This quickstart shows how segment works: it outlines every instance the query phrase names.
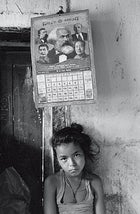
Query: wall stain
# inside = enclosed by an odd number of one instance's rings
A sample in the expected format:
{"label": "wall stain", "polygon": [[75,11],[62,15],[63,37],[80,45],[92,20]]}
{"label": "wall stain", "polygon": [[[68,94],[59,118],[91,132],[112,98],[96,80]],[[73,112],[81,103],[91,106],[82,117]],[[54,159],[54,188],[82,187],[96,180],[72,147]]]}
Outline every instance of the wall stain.
{"label": "wall stain", "polygon": [[8,4],[8,0],[6,0],[6,11],[8,15],[9,13]]}
{"label": "wall stain", "polygon": [[106,212],[109,214],[113,214],[111,213],[115,214],[119,214],[117,213],[121,214],[122,213],[121,210],[122,210],[123,196],[119,193],[115,193],[117,194],[106,194],[105,196]]}
{"label": "wall stain", "polygon": [[118,6],[120,6],[120,1],[118,1]]}
{"label": "wall stain", "polygon": [[95,9],[98,10],[98,6],[97,3]]}
{"label": "wall stain", "polygon": [[119,42],[120,39],[122,39],[123,32],[122,34],[123,30],[124,22],[121,18],[121,20],[117,30],[115,37],[115,41],[118,42]]}
{"label": "wall stain", "polygon": [[71,1],[70,0],[66,0],[66,12],[70,12],[71,10],[71,6],[70,5]]}
{"label": "wall stain", "polygon": [[138,116],[138,115],[140,112],[140,107],[139,106],[135,108],[134,111],[134,115],[137,116]]}
{"label": "wall stain", "polygon": [[112,71],[112,76],[115,78],[119,76],[121,76],[119,77],[123,80],[125,78],[125,74],[123,66],[119,59],[116,59],[114,62],[114,67]]}

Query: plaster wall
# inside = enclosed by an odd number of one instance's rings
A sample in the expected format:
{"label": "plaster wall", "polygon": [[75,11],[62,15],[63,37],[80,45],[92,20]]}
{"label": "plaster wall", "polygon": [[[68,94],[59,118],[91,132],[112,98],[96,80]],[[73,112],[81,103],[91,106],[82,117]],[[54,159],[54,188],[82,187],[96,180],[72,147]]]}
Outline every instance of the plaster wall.
{"label": "plaster wall", "polygon": [[48,15],[57,13],[60,5],[64,5],[63,6],[65,12],[66,10],[67,1],[63,0],[57,0],[59,1],[53,0],[39,0],[41,1],[35,0],[1,0],[0,3],[0,27],[7,27],[26,28],[30,27],[31,23],[31,18],[34,17],[44,15]]}
{"label": "plaster wall", "polygon": [[72,120],[80,123],[87,127],[87,132],[97,139],[101,148],[100,158],[97,172],[103,179],[106,196],[106,201],[107,213],[136,214],[140,212],[140,143],[140,72],[139,74],[140,66],[140,5],[139,1],[123,0],[95,0],[81,1],[79,5],[77,1],[71,0],[71,11],[83,9],[89,9],[92,28],[94,52],[94,57],[96,72],[97,89],[98,97],[97,104],[79,107],[80,106],[72,106]]}
{"label": "plaster wall", "polygon": [[101,152],[97,172],[103,180],[106,199],[107,214],[138,214],[140,209],[140,147],[140,72],[139,74],[140,66],[140,4],[138,0],[84,0],[80,1],[76,0],[67,1],[63,0],[15,0],[1,0],[0,11],[0,27],[30,27],[30,21],[31,17],[43,15],[48,15],[57,12],[59,5],[64,5],[64,12],[69,3],[72,11],[84,9],[89,9],[92,28],[94,51],[94,58],[96,70],[97,91],[98,95],[97,104],[95,105],[71,106],[71,120],[83,124],[89,134],[97,140],[101,148]]}

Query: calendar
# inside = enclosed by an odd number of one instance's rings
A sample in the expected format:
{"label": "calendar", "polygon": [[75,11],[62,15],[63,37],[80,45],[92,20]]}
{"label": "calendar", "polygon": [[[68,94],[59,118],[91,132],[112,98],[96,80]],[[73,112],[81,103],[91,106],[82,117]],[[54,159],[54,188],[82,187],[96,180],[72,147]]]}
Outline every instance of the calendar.
{"label": "calendar", "polygon": [[[54,15],[38,17],[32,18],[31,27],[31,45],[32,67],[33,78],[35,97],[35,103],[37,108],[41,108],[47,106],[69,105],[87,103],[95,103],[97,95],[94,63],[93,46],[92,39],[89,16],[89,10],[84,10],[82,11],[77,11],[72,13],[68,13],[60,15],[56,14]],[[79,27],[81,31],[79,33],[80,37],[77,36],[78,29]]]}

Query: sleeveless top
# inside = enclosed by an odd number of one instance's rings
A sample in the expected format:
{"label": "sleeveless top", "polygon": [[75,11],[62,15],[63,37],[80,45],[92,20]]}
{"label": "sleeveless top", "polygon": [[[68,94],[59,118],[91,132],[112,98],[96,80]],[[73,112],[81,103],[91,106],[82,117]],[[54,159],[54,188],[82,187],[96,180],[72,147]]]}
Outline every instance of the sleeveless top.
{"label": "sleeveless top", "polygon": [[64,172],[62,171],[60,172],[61,180],[61,186],[59,191],[57,195],[57,203],[59,214],[94,214],[93,203],[94,205],[94,197],[92,193],[89,180],[85,180],[86,194],[86,195],[85,199],[81,202],[75,203],[71,203],[65,204],[61,202],[61,200],[64,194],[65,190],[65,183]]}

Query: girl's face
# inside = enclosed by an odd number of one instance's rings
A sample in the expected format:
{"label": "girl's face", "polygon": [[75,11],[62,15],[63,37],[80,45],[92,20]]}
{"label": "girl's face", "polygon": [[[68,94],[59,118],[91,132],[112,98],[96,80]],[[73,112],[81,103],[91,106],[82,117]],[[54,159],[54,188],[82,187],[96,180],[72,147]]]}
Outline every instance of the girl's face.
{"label": "girl's face", "polygon": [[72,176],[77,176],[81,175],[83,169],[85,165],[85,156],[83,151],[79,145],[75,145],[74,143],[70,143],[68,144],[61,144],[61,145],[56,147],[56,152],[58,161],[61,167],[65,172],[67,175]]}

